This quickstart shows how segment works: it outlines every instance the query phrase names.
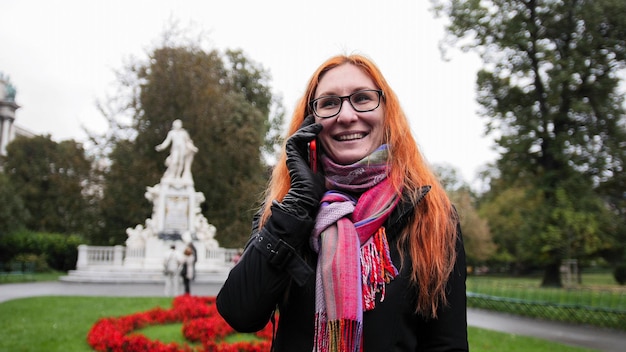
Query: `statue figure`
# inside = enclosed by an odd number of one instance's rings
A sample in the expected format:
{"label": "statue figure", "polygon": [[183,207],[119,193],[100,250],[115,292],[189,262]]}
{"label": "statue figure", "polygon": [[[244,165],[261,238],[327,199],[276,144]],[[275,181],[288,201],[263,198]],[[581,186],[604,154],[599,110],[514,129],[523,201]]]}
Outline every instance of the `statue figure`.
{"label": "statue figure", "polygon": [[16,102],[15,101],[16,90],[15,88],[10,81],[9,77],[4,75],[1,71],[0,73],[0,101]]}
{"label": "statue figure", "polygon": [[154,148],[158,151],[165,150],[171,143],[170,155],[166,158],[165,165],[168,167],[162,178],[167,178],[176,179],[180,178],[191,179],[191,165],[194,156],[198,149],[193,143],[189,135],[186,130],[182,128],[182,121],[177,119],[172,123],[172,128],[168,133],[165,140]]}
{"label": "statue figure", "polygon": [[132,248],[141,248],[145,247],[145,242],[147,237],[146,232],[143,225],[139,224],[134,228],[128,227],[126,231],[128,237],[126,241],[127,247]]}

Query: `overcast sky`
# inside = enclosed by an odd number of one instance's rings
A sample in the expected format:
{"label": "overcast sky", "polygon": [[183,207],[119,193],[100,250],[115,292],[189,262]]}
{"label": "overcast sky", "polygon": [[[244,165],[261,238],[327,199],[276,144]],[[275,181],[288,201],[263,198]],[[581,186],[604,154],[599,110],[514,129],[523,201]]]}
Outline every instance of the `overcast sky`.
{"label": "overcast sky", "polygon": [[480,63],[474,54],[453,53],[451,61],[442,60],[438,47],[443,35],[443,22],[433,17],[427,0],[320,0],[314,1],[282,0],[193,0],[0,0],[0,70],[17,89],[16,102],[21,106],[16,115],[16,125],[39,134],[49,134],[57,141],[68,139],[85,140],[84,127],[96,131],[105,131],[105,121],[95,108],[96,101],[105,99],[117,87],[113,71],[121,69],[130,57],[145,59],[146,52],[160,42],[161,35],[173,18],[184,27],[192,26],[206,32],[213,50],[239,49],[270,72],[274,93],[282,96],[289,117],[311,74],[327,58],[336,54],[359,53],[368,56],[378,65],[397,94],[411,122],[412,130],[425,156],[431,163],[448,164],[459,169],[466,180],[474,184],[477,170],[496,157],[491,150],[492,140],[483,136],[485,121],[477,116],[478,106],[475,101],[475,75]]}

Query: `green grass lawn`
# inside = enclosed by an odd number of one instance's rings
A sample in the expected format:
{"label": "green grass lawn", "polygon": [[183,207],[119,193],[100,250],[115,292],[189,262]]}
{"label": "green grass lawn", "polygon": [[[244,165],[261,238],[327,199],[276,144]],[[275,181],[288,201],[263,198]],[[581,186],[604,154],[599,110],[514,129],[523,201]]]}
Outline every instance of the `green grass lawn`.
{"label": "green grass lawn", "polygon": [[[19,352],[23,351],[72,352],[92,351],[86,340],[87,333],[98,319],[104,317],[115,317],[148,310],[158,306],[167,309],[171,307],[171,298],[103,297],[93,297],[51,296],[20,299],[0,303],[0,351]],[[576,348],[542,340],[469,327],[469,339],[472,352],[496,351],[519,352],[517,351],[550,352],[594,351],[588,349]],[[181,332],[181,324],[171,324],[145,328],[140,331],[151,339],[156,339],[166,342],[185,342]]]}
{"label": "green grass lawn", "polygon": [[541,279],[524,277],[520,278],[485,276],[469,276],[467,280],[467,291],[494,296],[519,299],[536,302],[548,302],[558,304],[566,304],[622,310],[626,310],[626,287],[617,285],[610,273],[591,273],[583,275],[583,282],[574,287],[556,288],[544,288],[540,287]]}

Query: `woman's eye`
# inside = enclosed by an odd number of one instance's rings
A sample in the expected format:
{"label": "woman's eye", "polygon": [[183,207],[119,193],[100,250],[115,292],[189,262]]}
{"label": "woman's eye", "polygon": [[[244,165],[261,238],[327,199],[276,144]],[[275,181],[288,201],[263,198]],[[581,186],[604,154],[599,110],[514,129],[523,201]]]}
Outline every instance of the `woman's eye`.
{"label": "woman's eye", "polygon": [[372,98],[369,94],[365,93],[358,93],[354,95],[353,95],[352,99],[353,103],[363,104],[364,103],[370,102],[372,99]]}
{"label": "woman's eye", "polygon": [[327,98],[320,100],[318,103],[318,107],[325,108],[329,108],[336,107],[337,105],[337,99],[335,98]]}

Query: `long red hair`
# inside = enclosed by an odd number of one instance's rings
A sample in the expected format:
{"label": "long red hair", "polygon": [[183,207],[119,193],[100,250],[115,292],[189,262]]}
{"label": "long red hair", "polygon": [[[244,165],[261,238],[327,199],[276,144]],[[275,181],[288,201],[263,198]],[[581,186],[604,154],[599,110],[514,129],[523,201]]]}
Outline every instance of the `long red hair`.
{"label": "long red hair", "polygon": [[[326,72],[340,65],[351,64],[358,67],[371,77],[375,85],[384,92],[384,142],[389,145],[391,169],[389,177],[398,194],[416,200],[420,194],[420,188],[425,185],[431,185],[431,190],[415,209],[414,216],[401,235],[399,246],[407,248],[411,264],[411,281],[419,291],[416,311],[426,316],[436,317],[438,305],[447,303],[445,293],[446,283],[455,263],[456,256],[455,245],[457,240],[456,215],[444,190],[424,159],[411,133],[409,124],[396,95],[388,84],[380,71],[372,61],[361,55],[339,55],[329,59],[318,68],[309,81],[304,95],[295,108],[288,130],[287,136],[292,135],[299,127],[306,116],[312,113],[309,102],[313,99],[319,82]],[[286,162],[286,154],[284,148],[274,169],[265,197],[265,205],[261,220],[262,224],[271,214],[270,207],[273,200],[282,200],[290,187],[290,180]]]}

